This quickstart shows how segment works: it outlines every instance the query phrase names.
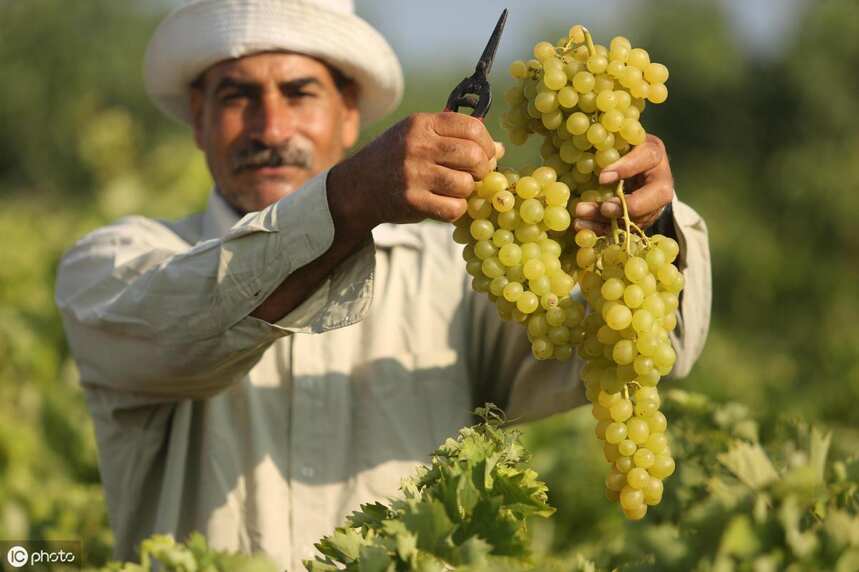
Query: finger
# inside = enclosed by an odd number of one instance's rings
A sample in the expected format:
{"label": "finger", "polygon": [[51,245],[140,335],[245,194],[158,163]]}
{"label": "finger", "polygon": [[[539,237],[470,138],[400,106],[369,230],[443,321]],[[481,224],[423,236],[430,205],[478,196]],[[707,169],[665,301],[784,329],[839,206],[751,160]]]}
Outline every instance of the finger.
{"label": "finger", "polygon": [[593,230],[596,234],[601,235],[607,234],[610,228],[608,224],[599,223],[594,221],[576,218],[574,221],[574,229],[577,231],[588,229]]}
{"label": "finger", "polygon": [[665,159],[665,150],[660,141],[654,137],[635,147],[627,154],[617,161],[604,168],[599,177],[600,184],[610,184],[616,182],[620,179],[627,179],[654,169]]}
{"label": "finger", "polygon": [[495,154],[494,158],[500,161],[504,156],[506,152],[506,149],[502,143],[498,141],[494,141],[495,150]]}
{"label": "finger", "polygon": [[444,222],[453,222],[463,216],[467,209],[467,201],[462,198],[457,198],[427,193],[419,206],[419,210],[427,217]]}
{"label": "finger", "polygon": [[601,213],[600,206],[598,203],[590,202],[581,202],[575,206],[575,217],[578,219],[589,220],[597,222],[601,224],[605,224],[609,222],[607,218]]}
{"label": "finger", "polygon": [[465,199],[471,195],[475,187],[475,182],[472,176],[467,172],[460,170],[456,170],[440,166],[433,167],[430,185],[430,191],[437,195]]}
{"label": "finger", "polygon": [[673,189],[662,182],[655,182],[646,185],[626,196],[627,209],[631,218],[636,219],[644,218],[650,214],[659,211],[673,200]]}
{"label": "finger", "polygon": [[455,112],[444,112],[433,115],[432,127],[439,136],[469,140],[478,144],[483,150],[488,160],[494,157],[496,149],[494,142],[483,122],[476,118]]}
{"label": "finger", "polygon": [[484,178],[492,169],[491,159],[487,158],[481,147],[474,142],[450,137],[440,137],[437,142],[435,156],[436,163],[449,168],[470,173],[477,180]]}

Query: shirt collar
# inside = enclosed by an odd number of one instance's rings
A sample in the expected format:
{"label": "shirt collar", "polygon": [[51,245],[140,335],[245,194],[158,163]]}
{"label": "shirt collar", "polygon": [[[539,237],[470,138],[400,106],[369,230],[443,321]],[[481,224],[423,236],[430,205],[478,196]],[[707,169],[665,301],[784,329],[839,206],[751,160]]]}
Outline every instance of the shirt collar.
{"label": "shirt collar", "polygon": [[[238,215],[223,198],[217,189],[213,188],[210,193],[206,209],[203,214],[203,220],[202,229],[203,233],[202,240],[217,238],[223,237],[237,223],[241,220]],[[400,225],[384,223],[374,228],[372,232],[374,241],[377,247],[385,249],[402,246],[418,249],[422,249],[422,242],[417,225]]]}

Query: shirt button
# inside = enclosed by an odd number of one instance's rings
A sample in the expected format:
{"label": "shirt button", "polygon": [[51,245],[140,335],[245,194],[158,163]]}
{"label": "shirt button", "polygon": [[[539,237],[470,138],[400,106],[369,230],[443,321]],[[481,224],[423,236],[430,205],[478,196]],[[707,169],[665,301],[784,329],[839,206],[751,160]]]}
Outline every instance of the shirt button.
{"label": "shirt button", "polygon": [[314,476],[316,471],[311,467],[307,466],[303,466],[300,471],[302,476],[309,478],[313,477]]}

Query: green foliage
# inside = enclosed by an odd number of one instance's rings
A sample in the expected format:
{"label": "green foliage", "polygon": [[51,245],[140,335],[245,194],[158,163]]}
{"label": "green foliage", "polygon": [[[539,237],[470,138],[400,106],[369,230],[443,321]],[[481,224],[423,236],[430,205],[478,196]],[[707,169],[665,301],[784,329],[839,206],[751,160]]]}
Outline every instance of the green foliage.
{"label": "green foliage", "polygon": [[392,501],[389,507],[380,503],[364,505],[347,519],[347,524],[316,544],[322,556],[305,563],[309,571],[318,572],[341,569],[357,571],[446,570],[453,566],[463,570],[489,570],[528,564],[530,553],[525,519],[532,516],[548,517],[555,511],[546,502],[546,488],[528,464],[528,458],[518,439],[518,432],[500,427],[503,420],[498,409],[488,405],[475,413],[484,420],[480,424],[462,429],[456,439],[450,438],[433,453],[430,466],[420,468],[415,476],[404,480],[401,489],[405,498]]}

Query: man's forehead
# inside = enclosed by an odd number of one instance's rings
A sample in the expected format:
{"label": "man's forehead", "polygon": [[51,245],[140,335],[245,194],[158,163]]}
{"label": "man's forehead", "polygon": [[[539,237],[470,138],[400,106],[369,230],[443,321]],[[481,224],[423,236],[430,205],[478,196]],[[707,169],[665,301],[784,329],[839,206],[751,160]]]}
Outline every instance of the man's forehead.
{"label": "man's forehead", "polygon": [[274,72],[283,79],[287,79],[292,76],[314,77],[329,83],[333,82],[328,66],[321,60],[301,53],[285,51],[269,51],[255,53],[216,63],[201,74],[201,78],[218,79],[225,77],[247,80],[260,80]]}

